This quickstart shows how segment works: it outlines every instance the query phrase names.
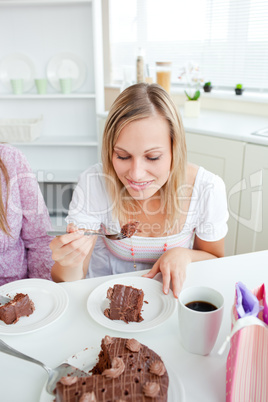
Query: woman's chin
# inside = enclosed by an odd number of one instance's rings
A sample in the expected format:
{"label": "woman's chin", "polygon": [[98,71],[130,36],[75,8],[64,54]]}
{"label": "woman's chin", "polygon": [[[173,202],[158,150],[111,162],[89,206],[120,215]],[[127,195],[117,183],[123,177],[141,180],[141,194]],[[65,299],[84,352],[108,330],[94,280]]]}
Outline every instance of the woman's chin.
{"label": "woman's chin", "polygon": [[153,197],[157,192],[158,191],[135,191],[132,189],[128,188],[127,190],[129,194],[134,200],[139,201],[144,201],[149,199]]}

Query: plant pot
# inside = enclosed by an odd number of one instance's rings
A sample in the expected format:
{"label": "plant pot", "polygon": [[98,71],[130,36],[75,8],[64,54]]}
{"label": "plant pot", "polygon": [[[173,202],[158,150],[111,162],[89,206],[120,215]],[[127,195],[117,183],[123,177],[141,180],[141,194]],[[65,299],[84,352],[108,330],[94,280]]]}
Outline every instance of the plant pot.
{"label": "plant pot", "polygon": [[236,95],[242,95],[242,94],[244,90],[245,89],[239,88],[235,88],[235,91]]}
{"label": "plant pot", "polygon": [[212,88],[212,86],[203,86],[204,92],[211,92]]}
{"label": "plant pot", "polygon": [[187,117],[199,117],[200,113],[200,101],[198,100],[194,101],[190,100],[186,100],[184,106],[184,116]]}

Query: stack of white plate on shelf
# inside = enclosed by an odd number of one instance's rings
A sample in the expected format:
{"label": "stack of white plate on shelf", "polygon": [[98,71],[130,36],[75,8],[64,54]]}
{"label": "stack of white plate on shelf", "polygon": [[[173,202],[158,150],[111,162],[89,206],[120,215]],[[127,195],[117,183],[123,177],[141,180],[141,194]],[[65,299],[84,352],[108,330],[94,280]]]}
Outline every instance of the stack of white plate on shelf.
{"label": "stack of white plate on shelf", "polygon": [[[71,79],[71,92],[77,91],[85,83],[87,70],[84,61],[77,55],[67,52],[63,52],[58,54],[57,54],[50,59],[47,65],[46,72],[48,81],[52,88],[58,92],[62,92],[60,81],[62,80]],[[31,91],[34,86],[36,78],[43,78],[41,77],[37,77],[35,67],[33,62],[27,55],[20,53],[14,53],[4,57],[0,61],[0,80],[6,90],[10,93],[12,93],[12,89],[11,80],[23,80],[23,88],[22,92],[25,93]]]}

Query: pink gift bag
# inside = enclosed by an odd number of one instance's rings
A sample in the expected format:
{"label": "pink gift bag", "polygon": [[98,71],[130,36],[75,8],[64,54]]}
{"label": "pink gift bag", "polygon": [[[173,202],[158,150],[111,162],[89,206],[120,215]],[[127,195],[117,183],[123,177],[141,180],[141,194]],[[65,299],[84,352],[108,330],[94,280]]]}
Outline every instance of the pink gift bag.
{"label": "pink gift bag", "polygon": [[[232,309],[232,331],[227,340],[230,340],[231,344],[227,360],[226,371],[226,402],[268,402],[268,310],[265,293],[265,289],[264,284],[251,292],[244,289],[247,294],[242,294],[236,286],[236,293],[235,302]],[[246,300],[245,306],[239,305],[239,297],[243,299],[244,295]],[[247,301],[248,297],[253,300]],[[256,311],[256,304],[259,306]],[[250,306],[252,302],[255,306]],[[243,311],[241,315],[241,307]]]}

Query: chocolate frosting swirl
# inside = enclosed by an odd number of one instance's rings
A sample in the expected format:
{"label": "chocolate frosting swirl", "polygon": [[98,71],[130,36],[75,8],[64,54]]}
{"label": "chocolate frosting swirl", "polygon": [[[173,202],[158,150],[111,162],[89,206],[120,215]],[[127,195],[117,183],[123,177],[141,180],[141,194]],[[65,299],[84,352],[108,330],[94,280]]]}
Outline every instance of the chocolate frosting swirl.
{"label": "chocolate frosting swirl", "polygon": [[158,360],[151,363],[149,369],[150,373],[160,376],[163,376],[165,374],[166,370],[166,369],[162,361]]}
{"label": "chocolate frosting swirl", "polygon": [[113,338],[107,335],[104,337],[104,343],[105,345],[109,345],[113,342]]}
{"label": "chocolate frosting swirl", "polygon": [[123,373],[125,369],[125,365],[122,359],[118,357],[115,357],[112,362],[112,367],[113,368],[104,370],[102,374],[103,375],[109,378],[117,378]]}
{"label": "chocolate frosting swirl", "polygon": [[160,387],[158,383],[154,382],[146,382],[144,386],[143,387],[143,391],[144,395],[148,397],[155,398],[158,394],[160,390]]}
{"label": "chocolate frosting swirl", "polygon": [[76,376],[73,377],[69,376],[64,376],[66,377],[62,377],[60,381],[63,385],[71,385],[76,383],[78,379],[78,377]]}
{"label": "chocolate frosting swirl", "polygon": [[97,400],[94,392],[88,392],[84,394],[80,397],[79,402],[97,402]]}
{"label": "chocolate frosting swirl", "polygon": [[126,342],[126,348],[130,350],[132,352],[139,352],[141,347],[141,344],[136,340],[132,338],[133,339],[128,339]]}

